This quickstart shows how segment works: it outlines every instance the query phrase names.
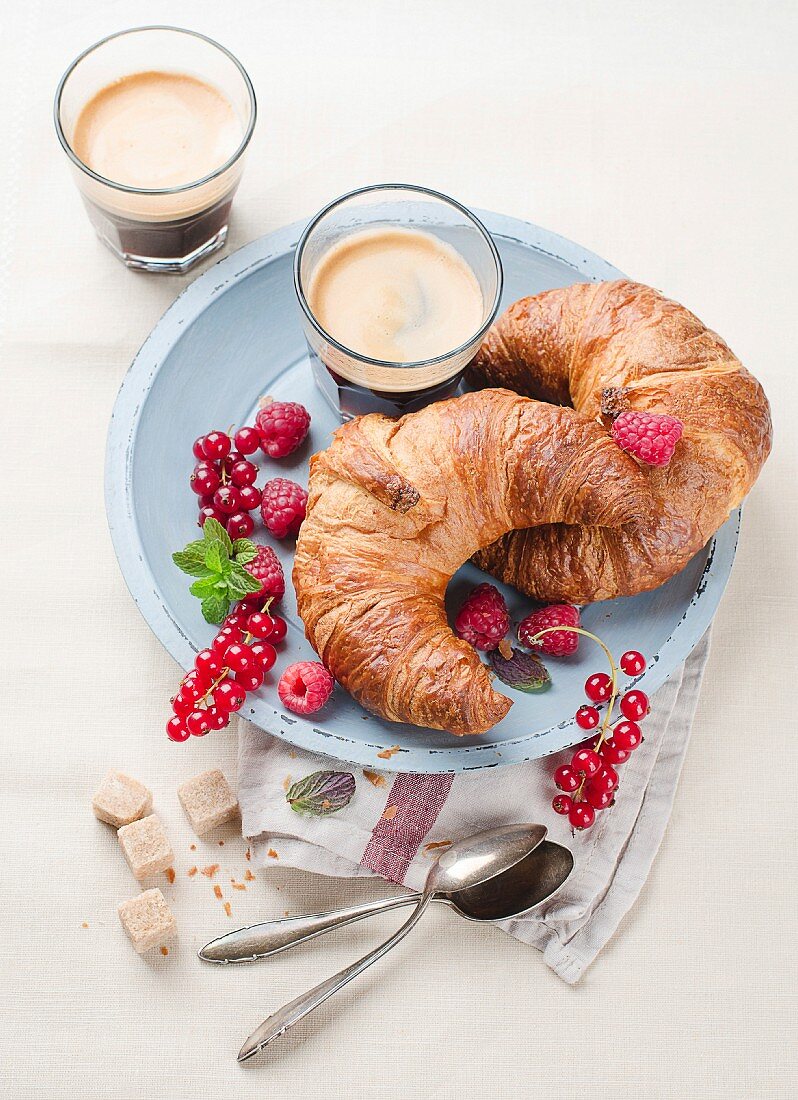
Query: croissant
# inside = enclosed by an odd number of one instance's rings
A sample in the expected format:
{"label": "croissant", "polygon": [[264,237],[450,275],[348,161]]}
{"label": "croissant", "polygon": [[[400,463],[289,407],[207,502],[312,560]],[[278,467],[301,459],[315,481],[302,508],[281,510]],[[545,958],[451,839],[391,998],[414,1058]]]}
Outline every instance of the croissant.
{"label": "croissant", "polygon": [[653,502],[644,515],[611,528],[605,523],[577,525],[563,520],[506,534],[473,557],[476,565],[534,598],[582,603],[638,593],[659,586],[682,568],[739,505],[755,481],[772,447],[770,409],[762,388],[719,337],[682,306],[643,285],[624,280],[594,284],[579,284],[525,298],[512,305],[489,331],[467,375],[475,385],[504,386],[531,397],[573,407],[587,417],[613,416],[626,409],[667,413],[682,420],[684,432],[667,467],[646,469],[645,477]]}
{"label": "croissant", "polygon": [[298,537],[293,576],[299,610],[308,638],[334,677],[363,706],[386,719],[465,734],[486,732],[508,712],[512,702],[492,688],[489,673],[472,646],[452,634],[444,610],[444,594],[452,574],[477,551],[514,529],[563,524],[605,529],[645,523],[653,507],[646,477],[635,461],[617,447],[603,426],[569,409],[533,401],[502,389],[487,389],[433,405],[395,420],[373,413],[338,428],[330,447],[312,458],[307,513]]}

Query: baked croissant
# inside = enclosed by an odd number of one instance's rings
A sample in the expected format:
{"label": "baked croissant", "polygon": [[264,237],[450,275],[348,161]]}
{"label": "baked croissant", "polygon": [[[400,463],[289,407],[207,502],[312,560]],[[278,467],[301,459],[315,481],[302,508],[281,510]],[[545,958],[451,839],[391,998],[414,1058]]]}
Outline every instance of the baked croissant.
{"label": "baked croissant", "polygon": [[452,574],[477,551],[511,530],[560,523],[605,528],[645,523],[653,507],[646,478],[634,460],[618,448],[603,426],[568,409],[533,401],[502,389],[488,389],[436,404],[395,421],[375,413],[355,420],[338,429],[329,448],[312,458],[307,513],[298,538],[293,574],[298,606],[308,638],[333,676],[361,705],[387,719],[464,734],[484,733],[509,712],[511,701],[492,689],[489,673],[472,646],[452,634],[444,610],[444,594]]}
{"label": "baked croissant", "polygon": [[570,405],[590,419],[632,410],[672,414],[684,423],[684,432],[667,467],[647,467],[644,475],[653,500],[645,515],[610,529],[606,524],[573,525],[569,520],[508,533],[474,557],[475,564],[534,598],[582,603],[633,594],[657,587],[679,571],[716,531],[749,492],[771,449],[771,422],[768,402],[759,383],[741,364],[722,339],[685,308],[648,287],[624,280],[594,284],[579,284],[523,299],[511,306],[489,332],[467,375],[476,385],[501,386],[546,401]]}

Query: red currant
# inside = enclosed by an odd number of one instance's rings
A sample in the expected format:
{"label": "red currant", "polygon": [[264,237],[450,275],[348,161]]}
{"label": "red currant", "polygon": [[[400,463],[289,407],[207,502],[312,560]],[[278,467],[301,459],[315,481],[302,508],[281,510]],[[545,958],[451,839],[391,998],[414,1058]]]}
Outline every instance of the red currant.
{"label": "red currant", "polygon": [[580,831],[588,828],[592,826],[595,820],[595,809],[585,801],[573,804],[568,815],[569,822],[575,830]]}
{"label": "red currant", "polygon": [[257,509],[260,505],[262,497],[262,492],[255,485],[241,486],[239,493],[241,509],[247,512]]}
{"label": "red currant", "polygon": [[260,435],[254,427],[244,426],[235,433],[234,442],[237,449],[241,454],[246,455],[254,453],[260,447]]}
{"label": "red currant", "polygon": [[557,814],[564,815],[568,815],[573,805],[573,802],[569,795],[565,794],[560,794],[555,796],[552,802],[552,807]]}
{"label": "red currant", "polygon": [[222,629],[232,628],[233,629],[238,628],[242,633],[246,630],[247,622],[247,616],[241,612],[239,608],[235,608],[224,620]]}
{"label": "red currant", "polygon": [[646,661],[642,654],[637,651],[631,650],[624,653],[621,657],[619,663],[621,669],[626,675],[633,676],[638,675],[644,671],[646,667]]}
{"label": "red currant", "polygon": [[184,698],[192,702],[201,698],[205,691],[207,686],[198,673],[194,670],[195,674],[189,673],[181,682],[179,692]]}
{"label": "red currant", "polygon": [[181,718],[185,718],[194,708],[195,700],[187,697],[182,691],[178,691],[172,701],[172,708],[174,715]]}
{"label": "red currant", "polygon": [[243,672],[236,672],[235,677],[236,683],[240,684],[245,691],[252,692],[256,690],[263,684],[265,673],[263,669],[259,667],[255,667],[251,671]]}
{"label": "red currant", "polygon": [[577,772],[569,765],[562,765],[555,770],[553,778],[556,786],[561,790],[565,792],[573,792],[579,787],[581,780]]}
{"label": "red currant", "polygon": [[195,658],[195,667],[198,672],[209,681],[215,680],[221,672],[222,666],[218,656],[210,649],[207,648],[200,651]]}
{"label": "red currant", "polygon": [[229,719],[228,715],[216,707],[212,706],[206,709],[206,712],[211,730],[221,730],[229,724]]}
{"label": "red currant", "polygon": [[239,710],[246,700],[246,691],[241,685],[227,678],[216,688],[213,694],[213,705],[224,713],[228,713]]}
{"label": "red currant", "polygon": [[277,654],[275,649],[270,643],[262,641],[254,641],[250,647],[251,651],[258,661],[264,673],[269,671],[275,663]]}
{"label": "red currant", "polygon": [[231,644],[226,651],[224,656],[225,664],[234,672],[239,673],[244,673],[252,671],[257,667],[257,662],[253,655],[249,646],[245,644]]}
{"label": "red currant", "polygon": [[166,732],[170,740],[177,742],[183,742],[187,740],[190,735],[183,719],[177,716],[174,716],[168,720],[166,727]]}
{"label": "red currant", "polygon": [[231,442],[227,434],[217,431],[213,431],[205,436],[203,443],[203,448],[207,457],[213,459],[221,459],[226,457],[230,453],[231,447]]}
{"label": "red currant", "polygon": [[268,613],[257,611],[250,615],[247,621],[247,628],[253,636],[262,639],[270,639],[275,630],[275,618]]}
{"label": "red currant", "polygon": [[256,466],[250,462],[243,460],[234,465],[231,469],[230,474],[230,479],[233,485],[239,488],[252,486],[257,478],[258,470]]}
{"label": "red currant", "polygon": [[245,461],[244,455],[236,450],[231,450],[223,462],[225,472],[228,476],[232,468],[237,462]]}
{"label": "red currant", "polygon": [[620,703],[620,709],[624,717],[632,721],[638,722],[647,716],[650,708],[649,699],[645,693],[637,689],[633,689],[622,696]]}
{"label": "red currant", "polygon": [[245,511],[240,511],[234,513],[228,517],[226,528],[231,539],[247,538],[253,533],[255,524],[251,516]]}
{"label": "red currant", "polygon": [[596,810],[601,810],[610,806],[614,801],[614,793],[595,786],[592,781],[586,784],[585,791],[585,799],[592,808]]}
{"label": "red currant", "polygon": [[598,711],[595,707],[587,705],[583,705],[576,711],[575,720],[580,729],[589,730],[595,729],[598,725],[600,720],[600,716]]}
{"label": "red currant", "polygon": [[194,457],[200,461],[204,461],[208,457],[205,452],[204,447],[204,436],[202,436],[197,438],[194,442],[192,449]]}
{"label": "red currant", "polygon": [[214,639],[211,644],[211,648],[219,657],[223,659],[227,649],[231,644],[241,642],[243,638],[241,630],[237,627],[224,627]]}
{"label": "red currant", "polygon": [[204,736],[210,730],[210,724],[206,710],[196,710],[191,712],[185,720],[185,723],[189,733],[195,736]]}
{"label": "red currant", "polygon": [[602,767],[602,760],[598,753],[592,749],[582,749],[577,750],[571,760],[571,767],[577,772],[583,772],[589,778],[596,774]]}
{"label": "red currant", "polygon": [[617,788],[618,784],[618,775],[614,768],[607,762],[602,768],[591,780],[591,785],[596,789],[605,790],[611,792]]}
{"label": "red currant", "polygon": [[281,642],[285,639],[287,632],[287,625],[285,620],[279,616],[272,616],[273,622],[272,631],[268,639],[273,645]]}
{"label": "red currant", "polygon": [[219,522],[222,526],[226,526],[227,517],[217,509],[212,506],[204,506],[200,509],[198,521],[198,526],[203,528],[206,519],[211,518]]}
{"label": "red currant", "polygon": [[610,698],[612,691],[612,681],[610,676],[605,673],[597,673],[590,676],[585,683],[585,693],[590,700],[595,703],[600,703],[605,702]]}
{"label": "red currant", "polygon": [[197,495],[202,496],[213,494],[219,486],[221,481],[220,476],[215,466],[208,462],[201,462],[193,469],[190,479],[190,485],[192,489]]}
{"label": "red currant", "polygon": [[613,728],[612,739],[619,748],[627,750],[631,752],[638,747],[642,740],[642,733],[640,727],[634,722],[627,720],[622,720]]}
{"label": "red currant", "polygon": [[239,491],[235,486],[227,485],[221,485],[214,494],[214,506],[220,511],[226,515],[230,515],[240,510],[240,496]]}
{"label": "red currant", "polygon": [[613,765],[624,763],[628,759],[631,754],[630,750],[624,749],[617,745],[611,736],[604,743],[601,750],[604,760]]}

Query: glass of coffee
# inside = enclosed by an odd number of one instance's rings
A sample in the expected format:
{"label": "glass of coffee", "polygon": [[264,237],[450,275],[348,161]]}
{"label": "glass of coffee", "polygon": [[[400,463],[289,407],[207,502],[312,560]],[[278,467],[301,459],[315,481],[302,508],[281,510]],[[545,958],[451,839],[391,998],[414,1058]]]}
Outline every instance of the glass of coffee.
{"label": "glass of coffee", "polygon": [[56,133],[69,159],[89,217],[100,239],[128,266],[149,271],[179,273],[224,244],[231,206],[243,169],[243,156],[252,135],[256,118],[256,101],[251,81],[239,61],[221,45],[196,32],[173,27],[149,26],[119,32],[91,46],[70,65],[57,87],[54,108]]}
{"label": "glass of coffee", "polygon": [[462,373],[497,314],[502,290],[502,268],[496,246],[482,223],[461,204],[442,194],[416,185],[384,184],[360,188],[330,203],[310,221],[297,246],[294,265],[295,286],[316,383],[342,420],[375,410],[395,417],[456,393]]}

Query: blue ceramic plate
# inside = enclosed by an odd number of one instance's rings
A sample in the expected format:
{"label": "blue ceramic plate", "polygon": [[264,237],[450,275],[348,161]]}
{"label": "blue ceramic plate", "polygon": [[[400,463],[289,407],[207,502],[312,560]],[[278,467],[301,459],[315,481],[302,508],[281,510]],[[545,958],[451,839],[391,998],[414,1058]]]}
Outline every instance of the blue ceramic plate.
{"label": "blue ceramic plate", "polygon": [[[114,545],[128,588],[150,627],[185,670],[215,632],[201,618],[198,602],[188,592],[189,581],[171,562],[171,552],[197,536],[196,500],[188,485],[194,438],[212,429],[251,423],[260,395],[302,402],[312,413],[311,437],[294,456],[269,464],[270,476],[283,475],[305,484],[309,455],[325,447],[336,422],[311,380],[292,282],[292,254],[303,225],[295,224],[254,242],[212,267],[185,290],[156,326],[132,364],[119,393],[109,431],[106,470],[106,506]],[[471,738],[385,722],[363,711],[340,687],[320,713],[305,719],[280,710],[274,681],[249,697],[243,714],[263,729],[301,747],[379,769],[423,772],[453,772],[514,763],[543,756],[581,740],[572,716],[582,701],[585,675],[604,666],[598,647],[583,642],[575,658],[550,662],[554,685],[540,696],[505,690],[515,703],[507,717],[489,733]],[[681,573],[655,592],[590,606],[583,613],[584,626],[600,634],[616,655],[633,646],[650,658],[639,685],[652,694],[697,643],[709,625],[727,581],[735,553],[740,515],[734,515],[709,544]],[[521,296],[574,282],[618,278],[621,272],[579,246],[529,224],[482,211],[483,220],[495,238],[505,268],[504,306]],[[306,640],[290,585],[291,545],[277,545],[290,584],[283,606],[291,628],[277,666],[315,656]],[[449,588],[452,606],[481,575],[470,564],[459,571]],[[527,604],[516,591],[505,591],[513,618],[522,618]],[[400,749],[386,761],[377,755],[392,745]]]}

